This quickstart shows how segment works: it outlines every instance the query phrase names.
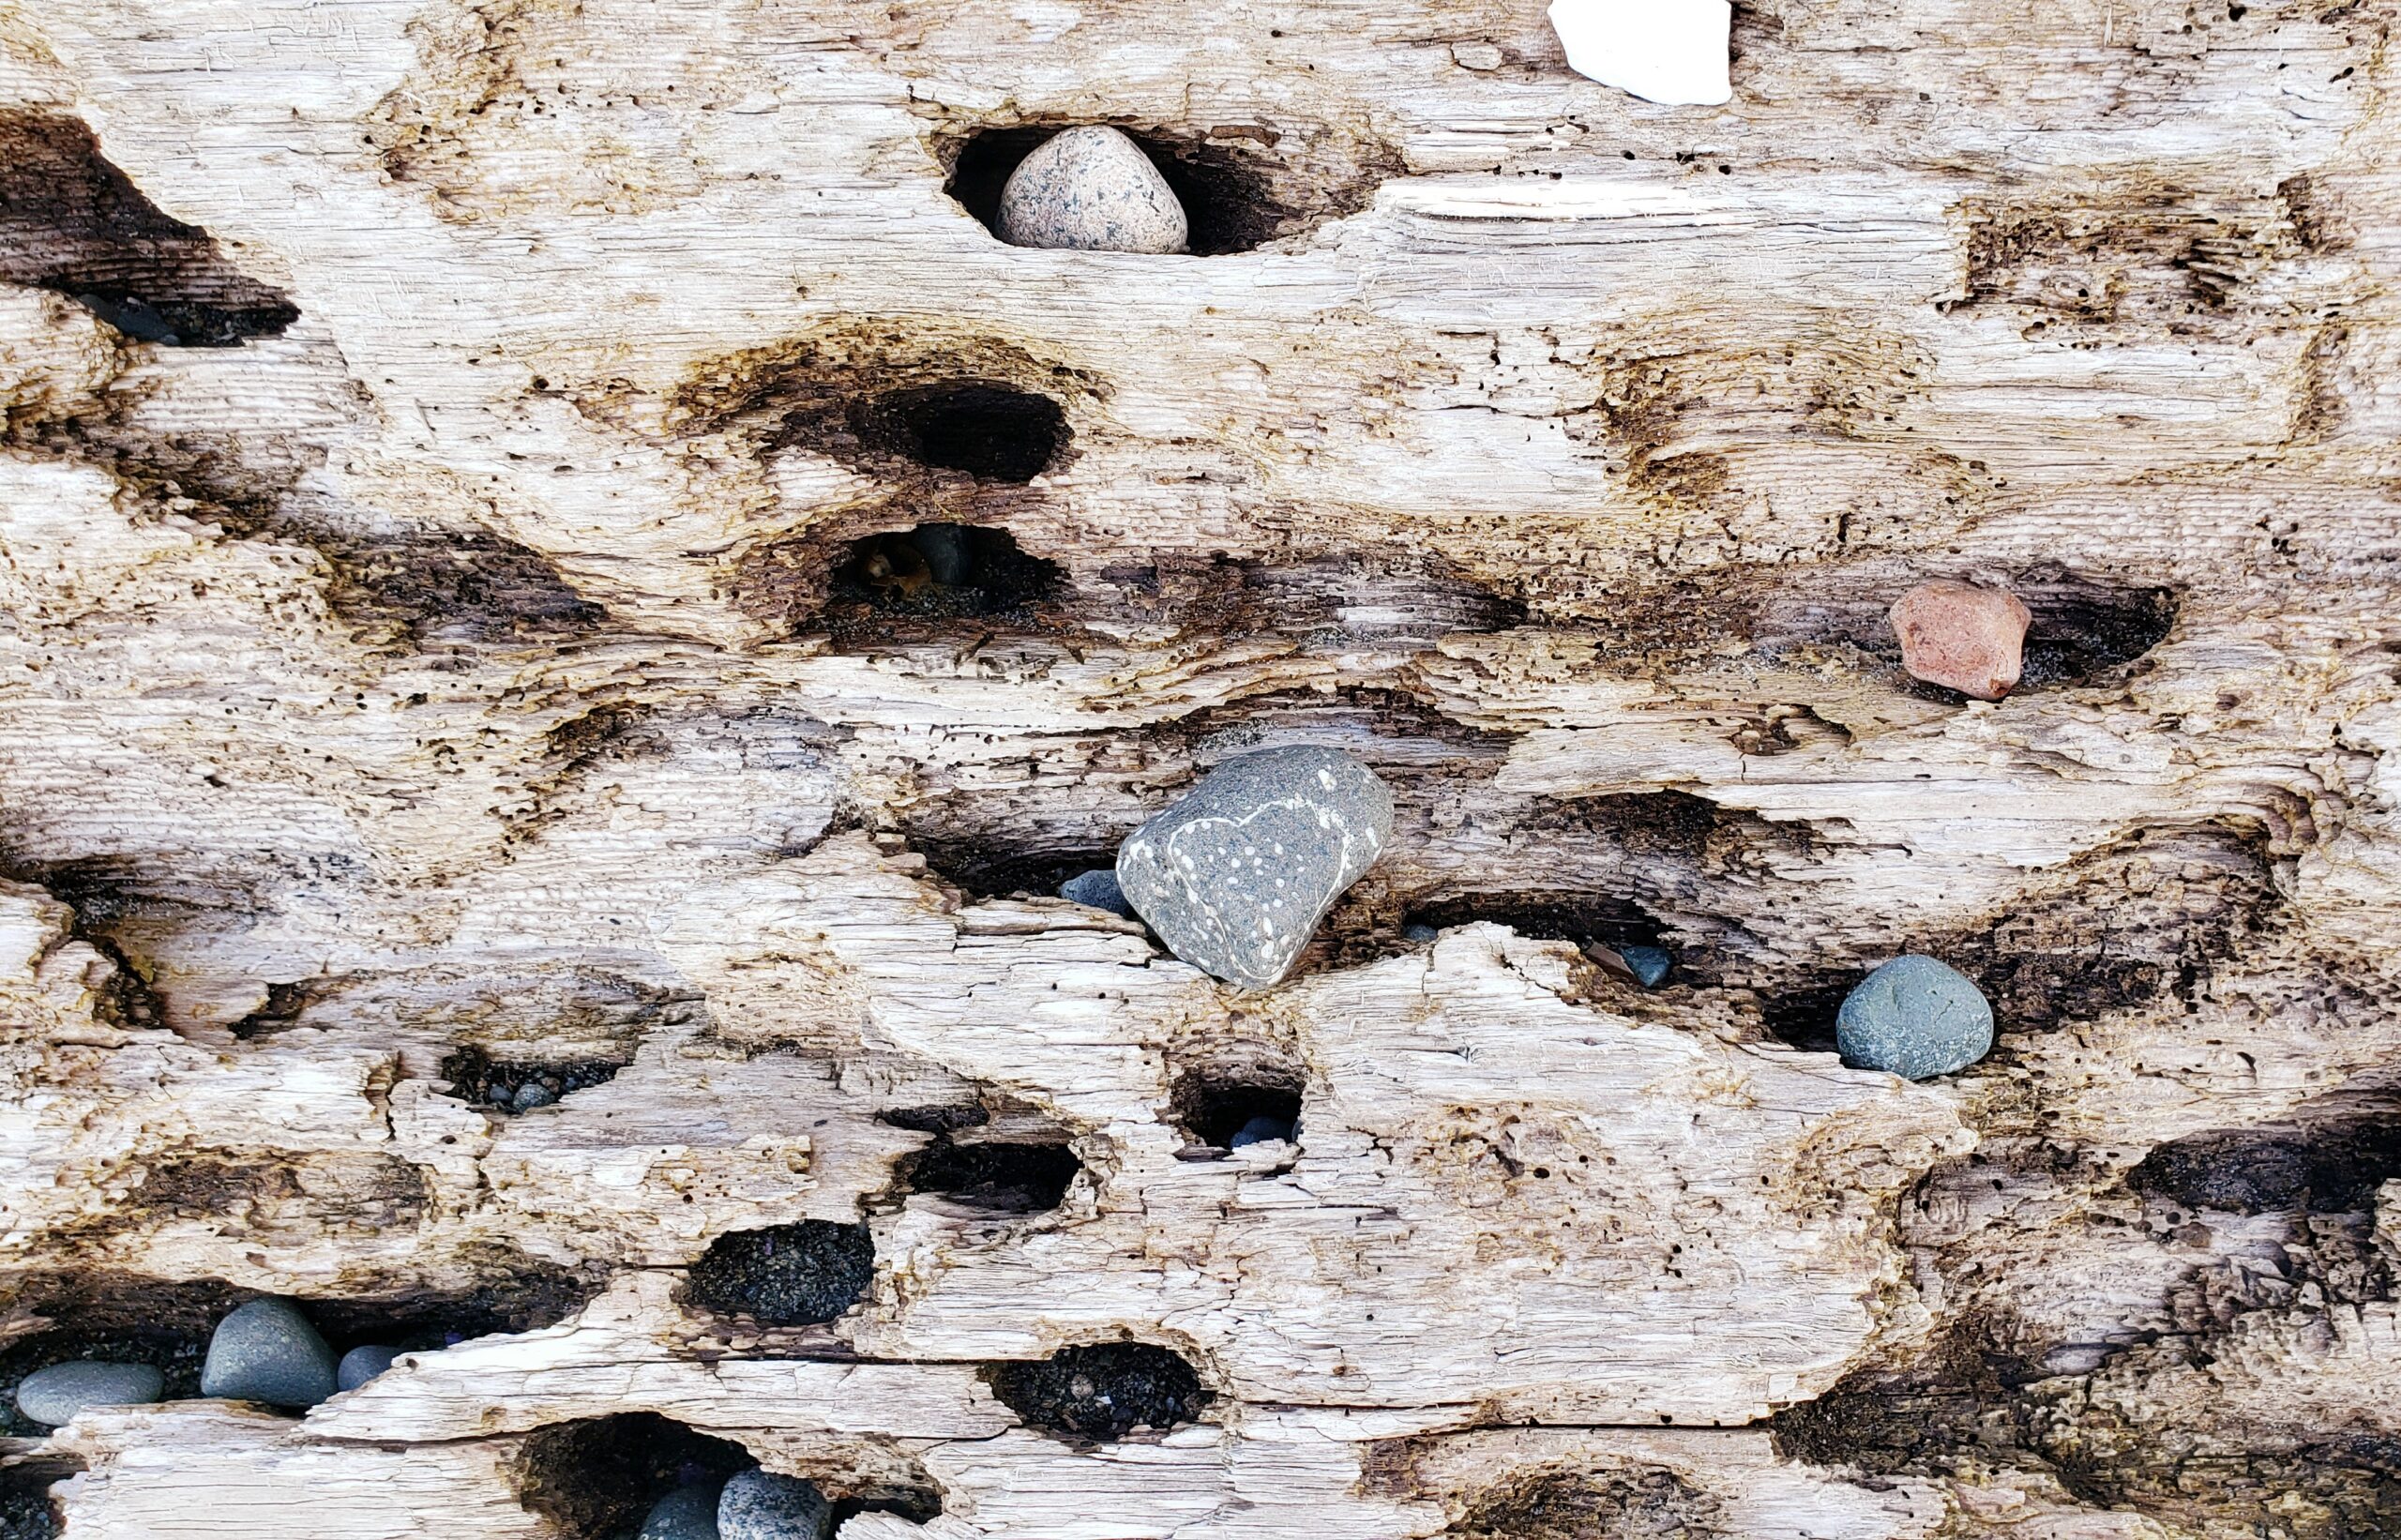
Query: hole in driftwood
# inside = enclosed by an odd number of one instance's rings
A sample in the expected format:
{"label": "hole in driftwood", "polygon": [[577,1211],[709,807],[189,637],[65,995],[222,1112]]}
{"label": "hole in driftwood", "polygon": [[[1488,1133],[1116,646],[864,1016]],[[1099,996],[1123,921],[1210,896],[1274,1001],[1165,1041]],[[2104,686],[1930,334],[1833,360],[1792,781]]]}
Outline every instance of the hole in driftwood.
{"label": "hole in driftwood", "polygon": [[0,1540],[52,1540],[63,1532],[64,1524],[50,1494],[53,1485],[84,1469],[80,1461],[50,1459],[0,1469]]}
{"label": "hole in driftwood", "polygon": [[1810,1052],[1837,1052],[1836,1019],[1844,1000],[1870,972],[1863,968],[1830,975],[1823,974],[1764,992],[1760,1003],[1764,1024],[1770,1034],[1793,1048]]}
{"label": "hole in driftwood", "polygon": [[986,1108],[976,1104],[936,1104],[925,1106],[883,1110],[876,1114],[877,1120],[890,1126],[930,1134],[945,1134],[961,1129],[983,1126],[991,1121],[991,1115]]}
{"label": "hole in driftwood", "polygon": [[1287,1131],[1274,1136],[1299,1141],[1303,1080],[1300,1070],[1266,1063],[1195,1066],[1175,1079],[1169,1104],[1174,1120],[1196,1144],[1217,1149],[1231,1149],[1233,1138],[1253,1125],[1275,1125]]}
{"label": "hole in driftwood", "polygon": [[[1157,168],[1183,206],[1188,226],[1190,254],[1207,256],[1250,250],[1282,234],[1294,213],[1276,199],[1264,153],[1118,123]],[[950,144],[951,169],[944,190],[998,238],[999,206],[1007,178],[1034,149],[1073,124],[1051,124],[979,129]]]}
{"label": "hole in driftwood", "polygon": [[1116,847],[1099,847],[1080,842],[1088,837],[1080,829],[1062,833],[1062,847],[1044,843],[1040,826],[1020,823],[1007,836],[995,829],[989,838],[970,839],[925,837],[912,832],[911,843],[935,873],[974,898],[991,898],[1021,894],[1038,897],[1053,897],[1063,883],[1090,869],[1114,869]]}
{"label": "hole in driftwood", "polygon": [[906,387],[858,400],[852,409],[851,425],[862,449],[871,455],[887,455],[929,467],[961,471],[981,479],[1025,484],[1057,460],[1072,435],[1060,403],[1045,396],[995,382],[968,380]]}
{"label": "hole in driftwood", "polygon": [[997,1397],[1030,1426],[1094,1442],[1114,1442],[1140,1428],[1163,1431],[1196,1418],[1214,1398],[1190,1365],[1171,1350],[1145,1343],[1108,1343],[1066,1349],[1046,1360],[989,1365],[981,1374]]}
{"label": "hole in driftwood", "polygon": [[1057,1208],[1081,1167],[1072,1149],[1065,1143],[989,1140],[958,1143],[945,1135],[901,1160],[896,1170],[904,1191],[915,1194],[940,1194],[962,1205],[1002,1213],[1034,1214]]}
{"label": "hole in driftwood", "polygon": [[873,1241],[866,1225],[808,1220],[766,1229],[733,1232],[717,1238],[689,1270],[685,1294],[686,1302],[722,1315],[747,1315],[763,1325],[803,1325],[832,1321],[862,1299],[874,1275]]}
{"label": "hole in driftwood", "polygon": [[165,215],[105,158],[88,126],[71,115],[18,110],[0,112],[0,279],[69,295],[111,326],[135,340],[187,346],[230,347],[252,337],[280,335],[300,312],[283,294],[241,273],[224,259],[208,233]]}
{"label": "hole in driftwood", "polygon": [[527,1438],[517,1458],[515,1479],[521,1504],[579,1540],[628,1540],[659,1498],[673,1488],[695,1481],[722,1478],[757,1463],[740,1443],[698,1433],[678,1421],[642,1411],[539,1427]]}
{"label": "hole in driftwood", "polygon": [[833,628],[873,627],[882,616],[905,615],[943,618],[1013,616],[1030,619],[1033,608],[1057,600],[1065,576],[1056,564],[1024,553],[1005,529],[953,524],[927,524],[906,531],[872,535],[853,543],[832,577],[825,618]]}
{"label": "hole in driftwood", "polygon": [[480,1048],[465,1047],[445,1057],[439,1064],[439,1078],[449,1082],[454,1095],[474,1104],[505,1113],[523,1112],[554,1104],[577,1091],[610,1081],[624,1065],[610,1060],[593,1059],[566,1063],[541,1063],[523,1061],[494,1061]]}
{"label": "hole in driftwood", "polygon": [[2221,1130],[2193,1135],[2156,1147],[2127,1173],[2128,1185],[2138,1192],[2167,1198],[2189,1207],[2248,1215],[2277,1213],[2352,1214],[2372,1212],[2381,1184],[2401,1175],[2401,1109],[2324,1117],[2292,1128]]}
{"label": "hole in driftwood", "polygon": [[1478,922],[1505,925],[1525,938],[1565,941],[1581,948],[1600,946],[1621,951],[1627,946],[1662,947],[1665,944],[1661,926],[1637,903],[1611,894],[1521,893],[1469,893],[1421,902],[1408,911],[1403,924],[1438,929]]}

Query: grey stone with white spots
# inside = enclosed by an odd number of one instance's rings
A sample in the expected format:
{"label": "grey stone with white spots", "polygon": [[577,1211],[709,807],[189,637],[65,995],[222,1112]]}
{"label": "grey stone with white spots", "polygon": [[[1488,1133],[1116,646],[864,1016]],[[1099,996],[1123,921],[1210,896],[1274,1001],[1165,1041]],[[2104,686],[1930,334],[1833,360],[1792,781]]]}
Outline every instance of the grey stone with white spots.
{"label": "grey stone with white spots", "polygon": [[754,1469],[736,1473],[726,1482],[717,1508],[717,1525],[719,1540],[824,1540],[831,1529],[831,1507],[812,1483],[797,1477]]}
{"label": "grey stone with white spots", "polygon": [[1120,848],[1115,870],[1123,892],[1147,925],[1177,957],[1229,983],[1252,990],[1271,987],[1289,974],[1329,908],[1375,863],[1390,839],[1393,808],[1389,791],[1367,767],[1339,750],[1302,746],[1246,754],[1222,763],[1181,801],[1141,825]]}
{"label": "grey stone with white spots", "polygon": [[1136,143],[1114,128],[1094,126],[1068,129],[1052,137],[1029,154],[1005,181],[999,208],[998,232],[1004,241],[1020,247],[1148,253],[1180,253],[1188,248],[1186,214],[1164,177]]}
{"label": "grey stone with white spots", "polygon": [[26,1376],[19,1384],[15,1398],[18,1411],[30,1420],[54,1427],[64,1425],[87,1407],[141,1405],[159,1402],[164,1391],[164,1375],[151,1365],[77,1360],[50,1366]]}
{"label": "grey stone with white spots", "polygon": [[393,1347],[382,1345],[368,1345],[352,1349],[340,1358],[337,1369],[338,1389],[344,1392],[355,1389],[388,1370],[397,1358],[399,1351]]}
{"label": "grey stone with white spots", "polygon": [[646,1516],[637,1534],[637,1540],[719,1540],[717,1519],[720,1482],[702,1479],[677,1487],[659,1498]]}
{"label": "grey stone with white spots", "polygon": [[1058,890],[1059,896],[1077,903],[1114,913],[1127,918],[1139,917],[1125,898],[1114,871],[1107,868],[1097,868],[1081,873],[1063,883]]}
{"label": "grey stone with white spots", "polygon": [[1994,1019],[1988,1002],[1971,980],[1936,959],[1907,954],[1877,969],[1844,1000],[1837,1016],[1837,1044],[1846,1064],[1885,1070],[1913,1080],[1957,1072],[1984,1058],[1994,1043]]}
{"label": "grey stone with white spots", "polygon": [[224,1317],[213,1333],[202,1372],[202,1394],[206,1397],[255,1401],[284,1408],[304,1408],[316,1405],[337,1392],[338,1358],[308,1318],[289,1300],[267,1298],[249,1301]]}

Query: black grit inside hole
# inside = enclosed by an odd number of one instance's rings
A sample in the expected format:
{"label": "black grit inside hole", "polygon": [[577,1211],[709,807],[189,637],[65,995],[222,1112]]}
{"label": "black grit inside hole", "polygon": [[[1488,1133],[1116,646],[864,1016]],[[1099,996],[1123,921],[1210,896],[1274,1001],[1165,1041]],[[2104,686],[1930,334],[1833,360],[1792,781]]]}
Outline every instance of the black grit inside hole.
{"label": "black grit inside hole", "polygon": [[438,1076],[451,1083],[453,1095],[501,1113],[521,1112],[554,1104],[574,1092],[610,1081],[623,1065],[610,1060],[587,1060],[561,1064],[491,1060],[483,1049],[471,1046],[454,1051],[439,1062]]}
{"label": "black grit inside hole", "polygon": [[854,542],[833,576],[828,601],[829,619],[839,623],[842,610],[864,611],[875,615],[914,615],[941,618],[1029,615],[1034,607],[1057,600],[1065,576],[1057,565],[1023,552],[1007,530],[981,526],[937,523],[868,536]]}
{"label": "black grit inside hole", "polygon": [[41,288],[69,296],[129,340],[170,345],[225,348],[255,337],[280,335],[300,313],[283,293],[246,276],[226,260],[207,232],[167,216],[101,155],[93,132],[81,119],[61,113],[0,110],[0,281]]}
{"label": "black grit inside hole", "polygon": [[577,1540],[629,1540],[657,1500],[674,1487],[698,1480],[719,1479],[757,1463],[740,1443],[702,1434],[672,1419],[644,1411],[544,1427],[527,1437],[516,1461],[516,1485],[521,1506],[550,1520]]}
{"label": "black grit inside hole", "polygon": [[724,1315],[747,1315],[763,1325],[805,1325],[835,1321],[860,1300],[873,1278],[873,1241],[866,1225],[807,1220],[763,1230],[733,1232],[717,1238],[690,1268],[686,1290],[687,1303]]}
{"label": "black grit inside hole", "polygon": [[2091,584],[2066,584],[2027,581],[2016,590],[2032,613],[2024,649],[2019,689],[2076,683],[2104,670],[2141,657],[2171,633],[2180,609],[2172,590],[2153,587],[2113,589]]}
{"label": "black grit inside hole", "polygon": [[1057,1208],[1081,1167],[1072,1149],[1065,1143],[979,1141],[959,1143],[944,1136],[899,1161],[897,1173],[904,1189],[909,1193],[943,1195],[959,1203],[996,1212],[1028,1214]]}
{"label": "black grit inside hole", "polygon": [[63,1532],[64,1527],[50,1495],[51,1486],[82,1469],[80,1462],[68,1461],[30,1462],[0,1470],[0,1540],[50,1540]]}
{"label": "black grit inside hole", "polygon": [[2401,1107],[2379,1111],[2325,1118],[2296,1128],[2221,1130],[2194,1135],[2156,1147],[2127,1173],[2127,1184],[2137,1191],[2197,1208],[2248,1215],[2275,1213],[2355,1214],[2372,1212],[2380,1185],[2401,1174]]}
{"label": "black grit inside hole", "polygon": [[1175,1120],[1196,1143],[1221,1149],[1229,1148],[1233,1137],[1257,1119],[1286,1125],[1296,1140],[1302,1109],[1302,1078],[1298,1072],[1252,1065],[1241,1069],[1204,1067],[1188,1070],[1175,1080],[1170,1095],[1170,1110]]}
{"label": "black grit inside hole", "polygon": [[[1271,178],[1251,151],[1119,124],[1159,170],[1186,212],[1191,255],[1207,256],[1248,251],[1280,235],[1293,212],[1273,197]],[[997,237],[998,211],[1005,181],[1028,154],[1071,124],[1050,124],[981,129],[958,142],[945,191]]]}
{"label": "black grit inside hole", "polygon": [[992,382],[970,380],[908,387],[861,399],[853,404],[850,426],[863,449],[938,468],[957,470],[983,479],[1022,484],[1056,463],[1072,435],[1060,404],[1049,397]]}
{"label": "black grit inside hole", "polygon": [[[998,839],[968,840],[912,835],[911,843],[935,872],[972,897],[989,898],[1022,894],[1040,897],[1051,896],[1068,880],[1091,869],[1114,869],[1116,848],[1079,844],[1055,847],[1013,848]],[[1038,836],[1038,828],[1020,831]]]}
{"label": "black grit inside hole", "polygon": [[980,1375],[997,1397],[1030,1426],[1093,1442],[1115,1442],[1137,1429],[1165,1430],[1197,1418],[1214,1398],[1188,1363],[1170,1350],[1147,1343],[1109,1343],[1066,1349],[1046,1360],[989,1365]]}

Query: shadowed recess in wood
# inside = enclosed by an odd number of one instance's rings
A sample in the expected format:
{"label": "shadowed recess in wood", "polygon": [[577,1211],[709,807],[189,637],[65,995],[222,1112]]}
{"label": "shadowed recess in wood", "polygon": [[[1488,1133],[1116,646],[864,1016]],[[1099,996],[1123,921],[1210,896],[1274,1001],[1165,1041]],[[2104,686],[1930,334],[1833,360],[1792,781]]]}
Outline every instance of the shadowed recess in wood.
{"label": "shadowed recess in wood", "polygon": [[656,1412],[639,1411],[539,1427],[525,1440],[516,1460],[515,1476],[520,1503],[555,1525],[574,1540],[622,1540],[632,1533],[652,1504],[675,1487],[704,1479],[721,1479],[755,1462],[741,1443],[702,1434]]}
{"label": "shadowed recess in wood", "polygon": [[283,294],[243,274],[226,260],[206,232],[167,216],[101,155],[91,128],[76,117],[22,110],[0,110],[0,281],[35,286],[70,296],[132,340],[205,347],[234,346],[251,337],[280,335],[300,313]]}
{"label": "shadowed recess in wood", "polygon": [[1215,1398],[1185,1359],[1169,1349],[1147,1343],[1119,1342],[1067,1348],[1045,1360],[990,1365],[980,1373],[996,1397],[1030,1426],[1079,1441],[1115,1442],[1137,1431],[1164,1432],[1200,1416]]}
{"label": "shadowed recess in wood", "polygon": [[747,1315],[763,1325],[805,1325],[831,1321],[847,1312],[865,1293],[873,1276],[875,1257],[868,1226],[806,1219],[793,1224],[719,1236],[691,1266],[685,1291],[686,1303],[723,1315]]}

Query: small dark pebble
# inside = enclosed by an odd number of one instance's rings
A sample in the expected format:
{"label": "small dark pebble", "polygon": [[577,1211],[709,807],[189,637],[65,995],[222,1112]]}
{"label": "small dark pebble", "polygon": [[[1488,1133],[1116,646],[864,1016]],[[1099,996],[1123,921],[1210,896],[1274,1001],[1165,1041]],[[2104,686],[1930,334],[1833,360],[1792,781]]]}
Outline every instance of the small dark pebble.
{"label": "small dark pebble", "polygon": [[1058,888],[1058,896],[1080,904],[1110,912],[1129,919],[1139,918],[1130,903],[1125,898],[1114,871],[1107,868],[1095,868],[1068,880]]}
{"label": "small dark pebble", "polygon": [[180,337],[156,310],[141,300],[129,297],[116,300],[91,292],[75,295],[76,301],[103,322],[127,337],[139,341],[175,345],[180,342]]}
{"label": "small dark pebble", "polygon": [[1298,1139],[1297,1124],[1267,1116],[1249,1119],[1229,1140],[1229,1149],[1240,1149],[1254,1144],[1276,1141],[1291,1142]]}
{"label": "small dark pebble", "polygon": [[661,1497],[650,1510],[638,1532],[637,1540],[718,1540],[717,1513],[721,1484],[711,1478],[677,1487]]}
{"label": "small dark pebble", "polygon": [[390,1346],[368,1345],[352,1349],[341,1357],[337,1369],[337,1389],[345,1392],[358,1388],[389,1369],[400,1351]]}
{"label": "small dark pebble", "polygon": [[310,1408],[330,1397],[337,1389],[337,1359],[322,1336],[294,1303],[284,1299],[266,1298],[249,1301],[227,1315],[215,1329],[203,1370],[201,1386],[204,1397],[256,1401],[283,1408]]}

